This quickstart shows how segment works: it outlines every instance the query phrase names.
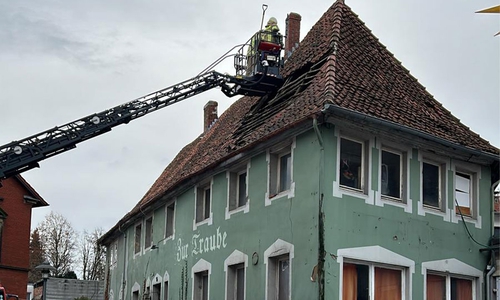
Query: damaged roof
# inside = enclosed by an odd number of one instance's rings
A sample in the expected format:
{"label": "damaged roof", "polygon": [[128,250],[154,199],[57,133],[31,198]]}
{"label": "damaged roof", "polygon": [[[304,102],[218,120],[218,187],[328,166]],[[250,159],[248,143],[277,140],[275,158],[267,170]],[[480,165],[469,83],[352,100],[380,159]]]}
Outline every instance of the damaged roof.
{"label": "damaged roof", "polygon": [[309,32],[286,62],[283,72],[285,83],[277,93],[271,97],[242,97],[227,109],[211,129],[200,136],[181,150],[177,156],[167,167],[141,200],[107,235],[120,224],[127,221],[139,212],[141,208],[187,182],[194,176],[208,170],[235,155],[320,114],[326,103],[330,104],[403,126],[435,137],[441,140],[490,155],[499,155],[499,150],[463,124],[439,103],[379,41],[349,7],[339,0],[328,9]]}

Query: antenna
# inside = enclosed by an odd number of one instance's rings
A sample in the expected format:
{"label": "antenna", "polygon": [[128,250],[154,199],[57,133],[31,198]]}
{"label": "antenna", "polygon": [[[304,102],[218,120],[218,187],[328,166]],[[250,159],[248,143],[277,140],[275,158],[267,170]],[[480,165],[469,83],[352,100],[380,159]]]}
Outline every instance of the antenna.
{"label": "antenna", "polygon": [[263,27],[263,24],[265,13],[268,7],[268,5],[267,4],[263,4],[262,7],[263,12],[262,17],[260,29],[261,31]]}

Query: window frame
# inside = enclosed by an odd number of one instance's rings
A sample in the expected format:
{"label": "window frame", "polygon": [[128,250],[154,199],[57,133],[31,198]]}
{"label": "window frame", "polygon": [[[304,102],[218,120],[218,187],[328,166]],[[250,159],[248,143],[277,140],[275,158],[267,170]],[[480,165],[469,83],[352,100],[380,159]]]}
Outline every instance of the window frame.
{"label": "window frame", "polygon": [[[154,237],[153,233],[154,229],[154,220],[153,215],[151,215],[144,219],[144,251],[151,249],[154,243]],[[148,243],[148,236],[149,238],[149,246]],[[148,226],[150,227],[148,231]]]}
{"label": "window frame", "polygon": [[[401,277],[400,276],[401,288],[401,299],[408,299],[408,285],[410,284],[409,279],[409,271],[408,267],[404,266],[388,264],[383,263],[379,262],[368,261],[352,259],[345,258],[342,263],[341,268],[344,268],[344,264],[359,265],[368,267],[368,299],[375,299],[376,285],[376,272],[375,272],[377,268],[382,269],[393,270],[400,271]],[[341,296],[344,292],[343,287],[342,286]],[[344,281],[344,277],[342,277],[342,282]],[[344,272],[342,272],[342,276],[344,276]]]}
{"label": "window frame", "polygon": [[152,284],[152,289],[150,297],[151,300],[161,300],[162,290],[162,282],[160,282]]}
{"label": "window frame", "polygon": [[[429,159],[424,158],[421,163],[421,173],[420,171],[421,187],[420,191],[421,193],[421,201],[423,208],[437,211],[444,212],[446,205],[446,168],[444,163]],[[424,194],[424,164],[430,165],[434,166],[438,168],[438,181],[437,185],[438,189],[438,206],[435,206],[425,203]]]}
{"label": "window frame", "polygon": [[[383,146],[380,150],[380,163],[379,167],[380,183],[381,188],[380,191],[382,199],[387,200],[394,201],[402,203],[407,203],[408,194],[408,186],[407,182],[408,174],[408,156],[407,152],[393,148]],[[398,198],[391,195],[384,194],[383,189],[383,168],[384,164],[383,162],[384,152],[394,155],[397,155],[399,158],[399,184],[398,182],[399,189]]]}
{"label": "window frame", "polygon": [[[228,182],[227,196],[227,200],[225,212],[225,219],[229,219],[232,214],[242,211],[246,214],[249,210],[249,206],[250,198],[249,200],[248,190],[250,162],[249,161],[246,163],[238,166],[231,169],[227,171],[226,175]],[[245,204],[239,206],[239,194],[241,191],[240,181],[240,177],[242,174],[246,174],[245,183]]]}
{"label": "window frame", "polygon": [[[213,215],[212,211],[213,207],[213,188],[212,190],[213,183],[213,179],[209,180],[201,183],[195,187],[195,201],[193,226],[193,230],[196,230],[197,226],[205,224],[212,225]],[[206,200],[207,190],[209,190],[209,204],[210,206],[207,211],[206,205],[207,201]],[[199,212],[199,208],[200,204],[202,207]],[[202,216],[202,219],[199,218]]]}
{"label": "window frame", "polygon": [[429,275],[439,276],[445,278],[445,294],[446,300],[452,300],[452,279],[467,280],[471,282],[472,296],[471,294],[473,300],[478,299],[477,290],[477,284],[478,278],[471,276],[451,273],[447,272],[443,272],[432,270],[427,270],[426,274],[424,279],[426,288],[425,294],[427,298],[428,287],[428,283],[427,279]]}
{"label": "window frame", "polygon": [[[141,254],[142,246],[142,219],[141,221],[137,223],[134,227],[134,256],[140,255]],[[138,230],[139,227],[139,232]]]}
{"label": "window frame", "polygon": [[[294,197],[295,186],[294,177],[294,160],[295,138],[292,142],[288,141],[280,143],[277,145],[268,149],[266,153],[267,169],[267,191],[265,195],[265,204],[266,206],[270,205],[273,200],[285,197],[291,198]],[[288,183],[289,187],[286,189],[282,190],[281,178],[283,174],[282,170],[282,164],[281,160],[283,157],[290,155],[289,161],[291,165],[286,169],[290,171]]]}
{"label": "window frame", "polygon": [[203,300],[203,288],[200,293],[196,290],[196,286],[200,284],[200,278],[202,286],[204,282],[203,279],[206,275],[207,279],[207,299],[210,299],[210,286],[211,264],[203,259],[200,259],[191,269],[191,276],[193,284],[192,285],[192,300]]}
{"label": "window frame", "polygon": [[[475,185],[476,180],[475,179],[475,173],[465,170],[459,169],[454,172],[454,187],[453,191],[454,199],[454,208],[455,214],[460,215],[464,217],[474,218],[475,212],[475,204],[477,201]],[[459,201],[457,195],[458,192],[463,192],[458,190],[458,177],[468,179],[468,198],[469,206],[462,206],[456,201]]]}
{"label": "window frame", "polygon": [[[338,137],[338,148],[337,175],[339,188],[342,190],[347,191],[364,194],[368,194],[368,190],[369,166],[370,161],[369,158],[369,140],[361,138],[356,138],[349,135],[340,134]],[[352,187],[341,183],[342,173],[342,166],[343,161],[342,154],[342,140],[346,140],[357,143],[361,145],[361,153],[360,174],[360,178],[358,179],[360,182],[359,188]]]}
{"label": "window frame", "polygon": [[264,251],[264,262],[266,265],[266,299],[277,299],[279,291],[276,290],[276,282],[280,283],[279,282],[278,272],[277,274],[279,262],[284,258],[288,258],[288,266],[289,270],[288,277],[288,299],[292,299],[293,269],[294,249],[294,245],[279,239]]}
{"label": "window frame", "polygon": [[[164,244],[165,244],[167,240],[176,238],[175,237],[175,226],[176,204],[176,199],[172,200],[174,201],[168,202],[165,206],[165,219],[164,240]],[[169,208],[173,206],[173,209]],[[172,210],[171,214],[170,210]]]}
{"label": "window frame", "polygon": [[224,261],[225,281],[225,300],[231,300],[238,299],[233,295],[236,291],[235,287],[237,283],[236,281],[237,279],[235,275],[236,268],[244,268],[244,278],[243,295],[243,299],[246,299],[247,283],[247,274],[248,260],[248,256],[242,252],[238,250],[234,250]]}

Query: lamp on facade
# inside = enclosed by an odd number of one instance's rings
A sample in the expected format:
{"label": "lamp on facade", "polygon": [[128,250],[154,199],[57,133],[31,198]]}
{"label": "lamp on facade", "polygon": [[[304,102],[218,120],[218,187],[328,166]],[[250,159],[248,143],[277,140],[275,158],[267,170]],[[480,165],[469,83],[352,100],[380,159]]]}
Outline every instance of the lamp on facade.
{"label": "lamp on facade", "polygon": [[45,300],[46,298],[46,282],[50,275],[50,271],[55,271],[56,269],[52,266],[50,264],[46,259],[42,264],[35,267],[35,270],[37,270],[41,271],[42,276],[43,280],[43,288],[42,299]]}

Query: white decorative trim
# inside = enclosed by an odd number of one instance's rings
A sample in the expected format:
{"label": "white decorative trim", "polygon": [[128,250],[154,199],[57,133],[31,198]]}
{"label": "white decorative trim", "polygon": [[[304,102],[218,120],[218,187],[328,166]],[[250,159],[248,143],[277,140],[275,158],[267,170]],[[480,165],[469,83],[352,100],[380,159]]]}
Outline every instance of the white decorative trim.
{"label": "white decorative trim", "polygon": [[169,280],[169,275],[168,271],[165,271],[165,273],[163,277],[163,282],[168,282]]}
{"label": "white decorative trim", "polygon": [[152,284],[153,285],[155,285],[162,282],[162,275],[161,277],[158,273],[153,277]]}
{"label": "white decorative trim", "polygon": [[134,292],[139,291],[140,291],[140,285],[136,282],[135,282],[132,287],[131,290],[131,296]]}

